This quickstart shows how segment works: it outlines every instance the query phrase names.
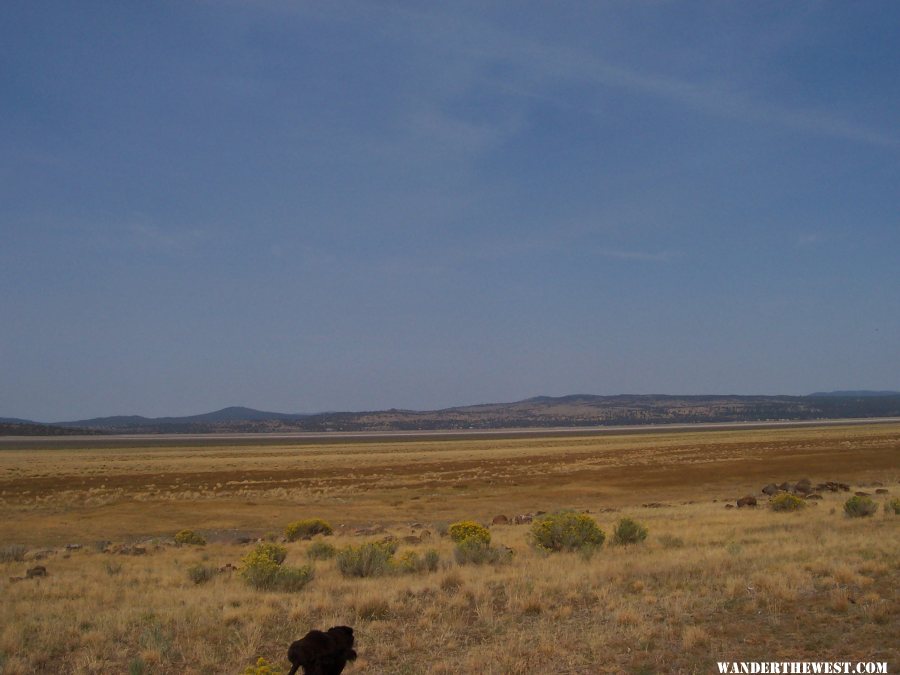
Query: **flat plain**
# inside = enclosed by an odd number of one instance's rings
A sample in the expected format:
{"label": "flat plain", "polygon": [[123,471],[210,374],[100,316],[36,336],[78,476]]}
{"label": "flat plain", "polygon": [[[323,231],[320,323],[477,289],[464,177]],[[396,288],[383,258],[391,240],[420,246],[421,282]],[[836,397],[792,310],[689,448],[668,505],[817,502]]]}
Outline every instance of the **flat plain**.
{"label": "flat plain", "polygon": [[[601,435],[564,435],[277,440],[256,445],[224,439],[181,445],[135,440],[117,445],[96,441],[0,446],[0,548],[24,550],[23,561],[7,554],[0,563],[0,673],[241,673],[260,657],[286,670],[285,647],[311,628],[345,624],[356,627],[360,658],[345,673],[491,673],[712,672],[720,660],[887,661],[891,669],[900,666],[896,636],[900,627],[900,519],[881,505],[900,495],[900,423],[866,425]],[[293,593],[254,590],[236,573],[225,572],[200,585],[189,578],[190,567],[236,565],[254,547],[237,539],[279,538],[288,522],[322,517],[335,527],[328,542],[341,547],[392,535],[402,542],[396,556],[433,549],[441,556],[438,570],[364,578],[343,577],[332,560],[307,560],[311,541],[287,542],[289,565],[313,564],[315,575],[308,587]],[[648,526],[650,535],[642,545],[602,547],[591,555],[540,552],[529,546],[529,525],[492,525],[492,542],[513,549],[510,561],[485,565],[457,564],[452,541],[441,535],[448,523],[467,518],[489,524],[494,516],[561,510],[587,511],[609,536],[618,518],[629,516]],[[842,507],[849,494],[827,492],[796,514],[767,510],[761,486],[801,479],[844,482],[875,495],[880,510],[869,518],[846,518]],[[208,539],[204,547],[174,546],[172,536],[187,527]],[[760,508],[724,508],[745,493],[759,497]],[[36,563],[47,567],[47,578],[12,581]],[[123,544],[140,545],[144,555],[117,555]]]}

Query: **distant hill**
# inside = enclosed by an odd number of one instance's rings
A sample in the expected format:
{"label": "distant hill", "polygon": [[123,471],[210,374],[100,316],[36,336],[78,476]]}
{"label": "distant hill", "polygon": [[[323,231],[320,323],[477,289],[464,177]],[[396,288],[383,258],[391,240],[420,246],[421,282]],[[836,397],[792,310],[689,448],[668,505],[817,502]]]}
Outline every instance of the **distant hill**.
{"label": "distant hill", "polygon": [[0,418],[0,436],[52,436],[71,435],[94,434],[103,433],[97,430],[74,428],[36,423],[25,420],[14,420],[11,418]]}
{"label": "distant hill", "polygon": [[[48,427],[46,433],[72,433],[73,428],[105,433],[223,433],[258,432],[417,430],[530,428],[644,424],[730,422],[888,417],[900,417],[900,392],[825,392],[806,396],[718,395],[623,395],[605,396],[580,394],[557,397],[541,396],[510,403],[491,403],[425,411],[395,409],[363,412],[331,412],[315,414],[292,414],[262,411],[244,407],[231,407],[205,414],[181,417],[115,416],[42,425],[25,420],[5,423]],[[0,429],[0,433],[14,433]]]}
{"label": "distant hill", "polygon": [[900,396],[900,392],[896,391],[883,391],[861,390],[839,390],[828,392],[818,392],[808,395],[811,397],[871,397],[894,396]]}
{"label": "distant hill", "polygon": [[171,426],[209,425],[214,426],[221,424],[268,421],[292,421],[304,419],[308,415],[261,411],[245,407],[228,407],[213,412],[190,416],[149,418],[141,416],[117,416],[53,423],[54,426],[93,428],[105,429],[109,430]]}

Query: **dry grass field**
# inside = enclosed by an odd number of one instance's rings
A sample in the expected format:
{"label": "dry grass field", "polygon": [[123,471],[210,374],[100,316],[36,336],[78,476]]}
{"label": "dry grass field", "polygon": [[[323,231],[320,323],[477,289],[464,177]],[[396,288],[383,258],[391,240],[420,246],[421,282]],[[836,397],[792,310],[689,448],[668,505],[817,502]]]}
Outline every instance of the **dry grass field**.
{"label": "dry grass field", "polygon": [[[239,673],[262,657],[286,672],[286,646],[312,628],[343,624],[355,626],[359,658],[345,673],[707,673],[721,660],[887,661],[891,673],[900,667],[900,518],[882,510],[867,518],[846,518],[841,510],[848,493],[829,493],[796,514],[767,510],[759,489],[768,482],[839,480],[872,493],[878,483],[890,492],[876,501],[900,496],[900,423],[865,426],[591,436],[319,442],[229,446],[226,441],[187,447],[0,448],[0,673]],[[421,542],[402,542],[395,556],[434,549],[440,557],[439,569],[366,578],[342,577],[333,559],[309,561],[307,553],[316,541],[287,542],[287,565],[313,564],[315,578],[300,592],[276,592],[251,589],[238,573],[224,572],[199,585],[188,576],[190,567],[236,565],[254,546],[236,543],[239,537],[278,538],[290,521],[322,517],[336,528],[327,541],[339,548],[386,536],[421,536]],[[512,559],[497,565],[457,565],[452,541],[440,535],[448,522],[564,508],[589,512],[607,534],[607,542],[593,554],[536,552],[528,543],[529,525],[492,525],[492,542],[513,549]],[[650,528],[646,542],[629,546],[611,545],[612,528],[625,515]],[[175,546],[171,537],[185,527],[205,535],[207,546]],[[746,493],[762,498],[758,509],[723,508]],[[13,581],[36,563],[47,567],[48,577]],[[142,545],[145,555],[124,555],[110,552],[125,543]],[[375,525],[386,532],[367,536],[354,531]]]}

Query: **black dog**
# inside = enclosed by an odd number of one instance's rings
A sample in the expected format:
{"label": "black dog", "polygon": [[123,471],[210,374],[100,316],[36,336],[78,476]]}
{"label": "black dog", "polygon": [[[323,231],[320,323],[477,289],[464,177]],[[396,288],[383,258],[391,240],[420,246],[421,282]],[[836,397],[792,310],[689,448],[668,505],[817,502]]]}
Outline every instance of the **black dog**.
{"label": "black dog", "polygon": [[330,627],[327,632],[316,630],[309,631],[303,638],[292,643],[288,651],[288,659],[293,666],[288,675],[295,675],[300,667],[305,675],[340,675],[348,661],[354,661],[357,657],[357,652],[352,648],[354,643],[353,628],[345,626]]}

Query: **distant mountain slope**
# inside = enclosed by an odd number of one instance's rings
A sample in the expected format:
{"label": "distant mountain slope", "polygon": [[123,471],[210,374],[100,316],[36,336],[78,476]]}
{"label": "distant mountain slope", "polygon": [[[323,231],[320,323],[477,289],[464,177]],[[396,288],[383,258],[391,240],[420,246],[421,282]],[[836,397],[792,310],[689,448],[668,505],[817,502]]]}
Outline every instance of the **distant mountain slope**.
{"label": "distant mountain slope", "polygon": [[71,428],[52,425],[40,424],[28,421],[14,422],[7,421],[7,419],[0,419],[0,436],[51,436],[93,434],[103,433],[97,430],[92,430],[77,428]]}
{"label": "distant mountain slope", "polygon": [[55,426],[94,428],[109,430],[174,426],[179,427],[195,425],[205,426],[209,425],[214,426],[222,424],[268,421],[297,421],[309,416],[301,414],[291,414],[261,411],[245,407],[228,407],[213,412],[190,416],[150,418],[141,416],[115,416],[63,422],[51,423]]}
{"label": "distant mountain slope", "polygon": [[233,407],[195,416],[151,418],[139,416],[118,416],[57,423],[47,428],[75,427],[108,433],[192,433],[413,430],[523,428],[707,422],[731,422],[879,417],[900,417],[900,393],[884,392],[877,395],[833,392],[802,396],[724,395],[630,395],[601,396],[581,394],[557,397],[541,396],[510,403],[490,403],[427,411],[389,409],[380,411],[303,414],[276,413],[241,407]]}
{"label": "distant mountain slope", "polygon": [[818,392],[808,395],[811,397],[871,397],[894,396],[900,396],[900,392],[896,391],[884,391],[862,390],[839,390],[828,392]]}

